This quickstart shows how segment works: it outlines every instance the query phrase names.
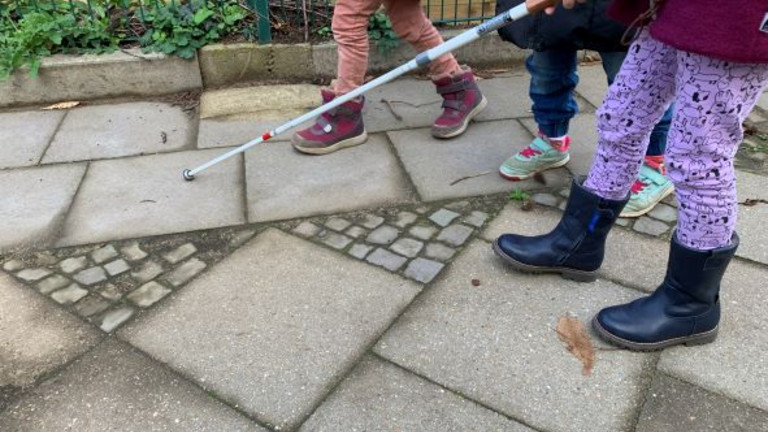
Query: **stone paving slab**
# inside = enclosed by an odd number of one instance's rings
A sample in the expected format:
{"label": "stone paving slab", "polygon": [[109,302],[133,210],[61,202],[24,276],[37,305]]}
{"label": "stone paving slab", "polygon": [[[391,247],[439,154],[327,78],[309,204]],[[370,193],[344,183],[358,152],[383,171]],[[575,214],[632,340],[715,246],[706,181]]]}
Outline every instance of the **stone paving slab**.
{"label": "stone paving slab", "polygon": [[[572,313],[586,323],[600,308],[633,299],[638,293],[603,280],[588,284],[581,284],[552,276],[521,275],[510,270],[493,254],[490,244],[476,240],[452,265],[445,276],[413,305],[383,337],[374,349],[378,354],[400,365],[537,429],[552,431],[630,431],[655,359],[653,355],[608,349],[593,336],[593,341],[598,348],[594,370],[591,376],[582,376],[582,364],[566,350],[554,330],[558,319]],[[480,285],[471,282],[476,278]]]}
{"label": "stone paving slab", "polygon": [[[737,231],[742,234],[740,246],[736,255],[768,265],[768,231],[765,227],[765,223],[768,218],[768,204],[762,203],[752,206],[739,205],[739,213],[737,223]],[[768,177],[740,171],[737,174],[737,189],[738,199],[741,203],[748,199],[757,199],[768,200]]]}
{"label": "stone paving slab", "polygon": [[[523,189],[539,188],[543,186],[534,180],[515,182],[506,181],[498,175],[498,168],[505,159],[511,155],[515,143],[530,142],[531,136],[516,121],[499,121],[478,123],[469,128],[465,134],[452,140],[439,141],[432,138],[428,129],[417,129],[391,132],[387,134],[394,144],[399,156],[422,198],[426,201],[490,194],[508,191],[518,188]],[[545,172],[544,177],[548,186],[562,185],[565,178],[564,169]],[[467,179],[452,185],[455,181],[467,176],[474,176],[482,174],[478,177]]]}
{"label": "stone paving slab", "polygon": [[670,377],[660,374],[655,377],[646,397],[646,401],[639,418],[636,432],[672,432],[685,431],[708,432],[768,432],[768,412],[761,411]]}
{"label": "stone paving slab", "polygon": [[688,348],[684,347],[665,350],[661,356],[659,370],[689,382],[764,410],[768,412],[768,358],[765,354],[768,350],[768,292],[766,288],[766,270],[763,266],[736,261],[731,263],[722,283],[721,298],[723,311],[718,340],[714,343],[703,346]]}
{"label": "stone paving slab", "polygon": [[[354,362],[413,298],[420,290],[417,284],[276,230],[269,230],[261,234],[153,311],[130,324],[120,335],[152,356],[180,371],[219,396],[269,424],[283,428],[294,428],[318,403]],[[296,265],[296,258],[313,265]]]}
{"label": "stone paving slab", "polygon": [[[50,372],[86,351],[100,340],[100,334],[96,329],[82,322],[32,291],[22,286],[4,273],[0,272],[0,409],[3,401],[2,393],[5,388],[28,386],[43,374]],[[0,430],[14,430],[3,428],[0,420]]]}
{"label": "stone paving slab", "polygon": [[46,382],[0,414],[0,430],[19,432],[60,431],[76,430],[80,432],[123,431],[161,432],[172,431],[267,431],[245,417],[214,399],[201,390],[125,344],[109,340],[79,359],[58,376]]}
{"label": "stone paving slab", "polygon": [[260,222],[347,211],[385,205],[393,205],[411,201],[412,192],[384,136],[374,135],[363,145],[319,157],[299,154],[287,143],[271,143],[246,154],[246,168],[248,213],[250,222]]}
{"label": "stone paving slab", "polygon": [[576,93],[582,97],[592,105],[598,108],[602,105],[603,100],[607,92],[608,87],[606,75],[602,65],[600,62],[588,64],[580,64],[578,69],[579,79],[579,83],[576,88]]}
{"label": "stone paving slab", "polygon": [[18,247],[45,245],[56,239],[86,169],[84,164],[72,164],[59,166],[18,170],[0,171],[0,243],[0,251],[7,250]]}
{"label": "stone paving slab", "polygon": [[192,168],[209,160],[221,153],[221,149],[216,149],[92,162],[67,220],[63,237],[58,243],[59,247],[110,240],[189,231],[244,223],[242,172],[242,159],[234,157],[202,173],[192,182],[183,181],[181,174],[184,168]]}
{"label": "stone paving slab", "polygon": [[[572,138],[570,150],[570,160],[565,167],[575,176],[588,175],[597,147],[597,121],[594,114],[583,114],[577,116],[571,120],[569,128],[569,136]],[[538,132],[538,127],[533,119],[524,119],[520,121],[532,135]],[[528,141],[518,143],[516,147],[517,151],[522,150],[528,143]]]}
{"label": "stone paving slab", "polygon": [[384,432],[396,431],[449,432],[481,431],[488,432],[533,432],[533,430],[478,405],[393,365],[372,357],[367,357],[318,409],[298,431],[303,432],[328,432],[351,431]]}
{"label": "stone paving slab", "polygon": [[46,112],[25,112],[0,114],[0,143],[2,143],[2,150],[0,154],[0,168],[17,167],[36,165],[42,157],[62,119],[66,113],[62,111],[50,111]]}
{"label": "stone paving slab", "polygon": [[43,158],[43,163],[78,161],[120,157],[180,150],[190,145],[194,135],[189,117],[179,108],[167,104],[146,102],[137,102],[114,105],[88,106],[70,110],[49,148]]}

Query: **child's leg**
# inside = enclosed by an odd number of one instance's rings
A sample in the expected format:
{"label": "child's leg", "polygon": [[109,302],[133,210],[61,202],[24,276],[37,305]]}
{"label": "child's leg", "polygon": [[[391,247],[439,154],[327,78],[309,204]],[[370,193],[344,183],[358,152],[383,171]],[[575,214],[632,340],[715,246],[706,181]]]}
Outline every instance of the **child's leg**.
{"label": "child's leg", "polygon": [[[420,0],[384,0],[385,7],[392,24],[393,29],[399,37],[410,43],[417,52],[422,52],[444,43],[442,37],[421,8]],[[434,76],[445,75],[457,73],[461,70],[454,56],[449,53],[440,57],[429,64],[430,74]]]}
{"label": "child's leg", "polygon": [[342,94],[353,90],[363,84],[368,65],[369,42],[367,30],[370,16],[381,6],[382,0],[337,0],[335,4],[332,25],[333,34],[338,47],[337,77],[332,86],[335,93]]}
{"label": "child's leg", "polygon": [[680,204],[677,237],[680,243],[692,249],[709,250],[729,245],[737,218],[737,205],[733,158],[743,138],[742,123],[754,106],[763,89],[768,82],[768,65],[736,64],[690,53],[678,52],[677,57],[678,66],[676,111],[670,133],[666,155],[668,174],[675,185]]}
{"label": "child's leg", "polygon": [[620,200],[626,198],[637,176],[647,148],[651,131],[662,116],[674,95],[676,64],[675,50],[652,38],[648,33],[644,32],[631,47],[613,84],[609,89],[603,104],[598,112],[598,131],[599,137],[598,148],[585,187],[599,196],[607,199]]}

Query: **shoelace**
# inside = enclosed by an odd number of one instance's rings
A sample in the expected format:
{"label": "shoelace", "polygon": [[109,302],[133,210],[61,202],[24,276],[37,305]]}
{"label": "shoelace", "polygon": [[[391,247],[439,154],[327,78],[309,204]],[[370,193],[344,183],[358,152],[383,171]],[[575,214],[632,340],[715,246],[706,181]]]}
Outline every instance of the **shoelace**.
{"label": "shoelace", "polygon": [[530,146],[528,146],[520,152],[521,157],[530,158],[537,155],[542,154],[542,151],[535,149]]}
{"label": "shoelace", "polygon": [[638,194],[644,190],[644,188],[648,186],[648,183],[642,181],[638,179],[634,183],[631,187],[631,193],[634,194]]}

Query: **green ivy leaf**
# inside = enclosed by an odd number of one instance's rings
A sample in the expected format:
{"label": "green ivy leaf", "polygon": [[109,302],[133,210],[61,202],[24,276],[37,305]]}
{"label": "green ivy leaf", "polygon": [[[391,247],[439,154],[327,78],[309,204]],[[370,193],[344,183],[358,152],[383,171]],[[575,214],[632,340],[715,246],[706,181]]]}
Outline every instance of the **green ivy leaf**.
{"label": "green ivy leaf", "polygon": [[213,15],[214,15],[214,12],[208,9],[204,8],[197,10],[193,18],[193,22],[197,25],[201,24],[203,22]]}

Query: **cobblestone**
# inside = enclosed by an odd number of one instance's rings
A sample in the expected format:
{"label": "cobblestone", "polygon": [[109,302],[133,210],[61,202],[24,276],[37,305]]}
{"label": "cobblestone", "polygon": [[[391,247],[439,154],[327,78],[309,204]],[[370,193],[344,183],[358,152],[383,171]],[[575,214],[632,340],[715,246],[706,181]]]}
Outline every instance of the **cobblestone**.
{"label": "cobblestone", "polygon": [[118,309],[107,312],[102,318],[100,328],[107,333],[111,332],[130,318],[134,313],[134,309],[130,307],[126,306]]}
{"label": "cobblestone", "polygon": [[371,214],[367,214],[364,219],[361,225],[369,229],[374,229],[380,226],[384,222],[384,218]]}
{"label": "cobblestone", "polygon": [[367,231],[364,228],[356,226],[353,226],[346,231],[346,235],[355,239],[356,239],[366,234]]}
{"label": "cobblestone", "polygon": [[421,215],[425,214],[430,211],[429,207],[424,206],[420,206],[413,210],[417,213]]}
{"label": "cobblestone", "polygon": [[417,256],[424,246],[424,244],[420,241],[408,238],[400,238],[394,243],[390,247],[391,250],[399,254],[407,257],[412,258]]}
{"label": "cobblestone", "polygon": [[350,248],[349,253],[352,256],[359,259],[363,259],[373,248],[370,246],[362,244],[355,244]]}
{"label": "cobblestone", "polygon": [[167,261],[172,264],[176,264],[182,261],[196,253],[197,249],[193,243],[187,243],[162,256]]}
{"label": "cobblestone", "polygon": [[153,281],[143,285],[126,296],[127,299],[136,305],[145,308],[151,306],[171,292],[171,290],[156,282]]}
{"label": "cobblestone", "polygon": [[75,303],[88,294],[88,291],[79,287],[77,284],[72,284],[66,288],[62,289],[51,294],[51,298],[57,302],[64,305],[71,304]]}
{"label": "cobblestone", "polygon": [[459,224],[454,224],[442,230],[437,238],[438,241],[442,241],[453,246],[459,246],[463,245],[473,232],[472,228]]}
{"label": "cobblestone", "polygon": [[89,286],[103,281],[107,279],[107,276],[103,268],[99,267],[94,267],[81,271],[74,276],[74,279],[78,282],[84,285]]}
{"label": "cobblestone", "polygon": [[337,217],[333,217],[326,220],[325,226],[330,229],[336,231],[341,232],[348,228],[351,224],[351,222],[345,219]]}
{"label": "cobblestone", "polygon": [[664,223],[663,223],[644,216],[639,218],[635,224],[633,225],[633,229],[636,231],[654,236],[660,235],[666,232],[670,227]]}
{"label": "cobblestone", "polygon": [[127,261],[132,262],[140,261],[148,256],[146,252],[142,250],[138,242],[134,241],[124,246],[120,250],[122,255]]}
{"label": "cobblestone", "polygon": [[205,269],[206,265],[204,262],[196,258],[193,258],[178,267],[169,274],[166,279],[172,286],[177,287],[185,283]]}
{"label": "cobblestone", "polygon": [[41,282],[37,284],[38,290],[43,294],[48,294],[58,289],[62,288],[71,283],[66,277],[59,275],[54,275],[45,279]]}
{"label": "cobblestone", "polygon": [[23,262],[17,259],[13,259],[3,264],[3,270],[10,272],[14,272],[23,269],[24,266]]}
{"label": "cobblestone", "polygon": [[464,219],[464,223],[479,228],[485,223],[489,216],[487,213],[479,211],[472,211],[470,215]]}
{"label": "cobblestone", "polygon": [[448,226],[453,220],[460,216],[458,213],[445,209],[440,209],[429,216],[429,219],[439,226],[444,227]]}
{"label": "cobblestone", "polygon": [[397,227],[404,228],[414,223],[417,219],[419,215],[406,211],[398,213],[397,219],[393,224]]}
{"label": "cobblestone", "polygon": [[153,279],[159,275],[163,272],[162,266],[158,263],[154,261],[148,261],[138,270],[131,273],[132,277],[141,282],[147,282]]}
{"label": "cobblestone", "polygon": [[452,258],[455,253],[455,250],[442,244],[438,243],[429,243],[426,248],[425,255],[430,258],[436,259],[442,261],[446,261]]}
{"label": "cobblestone", "polygon": [[88,264],[88,259],[84,256],[79,257],[75,257],[66,259],[59,263],[59,268],[64,272],[68,274],[72,274],[85,268]]}
{"label": "cobblestone", "polygon": [[620,226],[627,227],[630,225],[633,219],[627,218],[621,218],[621,217],[616,220],[616,224]]}
{"label": "cobblestone", "polygon": [[96,264],[100,264],[106,261],[114,258],[118,256],[117,250],[112,245],[108,245],[96,250],[91,253],[91,258]]}
{"label": "cobblestone", "polygon": [[570,188],[565,188],[561,190],[560,189],[559,195],[565,198],[569,198],[570,194]]}
{"label": "cobblestone", "polygon": [[27,269],[23,270],[16,274],[16,276],[26,281],[31,282],[37,281],[51,274],[50,270],[39,268],[37,269]]}
{"label": "cobblestone", "polygon": [[377,248],[374,252],[369,255],[365,260],[371,263],[385,268],[391,271],[396,271],[403,266],[408,259],[381,248]]}
{"label": "cobblestone", "polygon": [[673,222],[677,220],[677,209],[666,204],[658,204],[654,209],[650,211],[648,215],[653,218],[666,222]]}
{"label": "cobblestone", "polygon": [[229,243],[231,247],[239,247],[245,243],[249,240],[256,234],[256,230],[245,230],[239,232],[232,237]]}
{"label": "cobblestone", "polygon": [[293,233],[306,238],[312,237],[316,235],[322,229],[311,222],[305,221],[300,224],[292,230]]}
{"label": "cobblestone", "polygon": [[119,259],[104,265],[104,269],[108,272],[110,276],[116,276],[130,270],[130,267],[127,262],[123,259]]}
{"label": "cobblestone", "polygon": [[349,245],[353,240],[346,236],[334,232],[330,232],[323,240],[323,243],[327,245],[336,249],[342,249]]}
{"label": "cobblestone", "polygon": [[367,237],[367,241],[374,244],[383,245],[390,244],[399,236],[400,232],[396,228],[386,225],[378,228],[371,232]]}
{"label": "cobblestone", "polygon": [[84,317],[89,317],[95,315],[104,311],[109,307],[110,303],[99,297],[94,295],[91,295],[86,297],[81,300],[75,305],[75,309],[78,314]]}
{"label": "cobblestone", "polygon": [[99,294],[103,297],[109,300],[115,301],[121,299],[123,294],[114,284],[109,283],[99,290]]}
{"label": "cobblestone", "polygon": [[417,258],[410,262],[404,273],[405,276],[423,283],[428,283],[437,276],[444,267],[444,264],[422,258]]}
{"label": "cobblestone", "polygon": [[547,206],[552,207],[556,207],[559,201],[557,197],[551,194],[547,193],[537,193],[532,196],[532,200],[538,204]]}

